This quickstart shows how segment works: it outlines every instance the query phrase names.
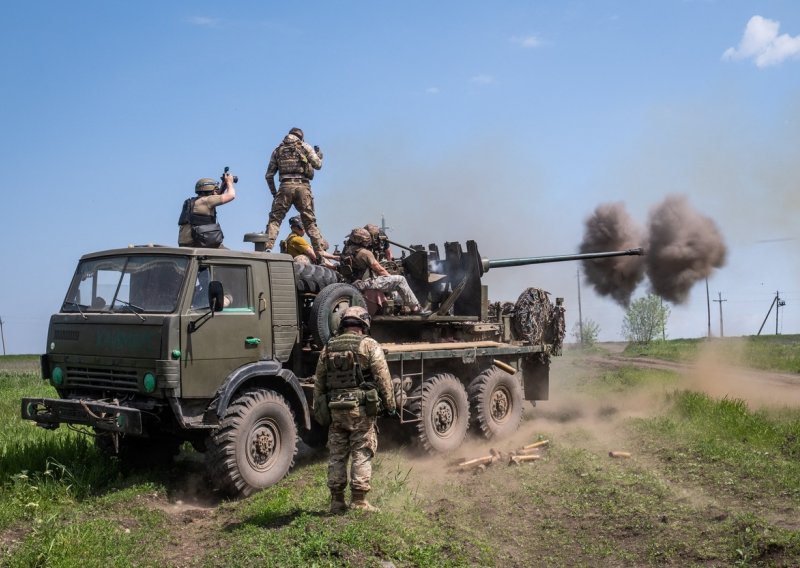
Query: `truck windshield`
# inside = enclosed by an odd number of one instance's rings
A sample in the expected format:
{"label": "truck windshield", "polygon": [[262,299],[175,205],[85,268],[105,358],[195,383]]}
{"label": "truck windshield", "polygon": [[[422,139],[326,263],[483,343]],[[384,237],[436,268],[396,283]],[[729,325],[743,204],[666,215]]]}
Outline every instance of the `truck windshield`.
{"label": "truck windshield", "polygon": [[105,312],[146,313],[171,312],[175,310],[179,294],[183,284],[188,264],[188,258],[176,256],[161,256],[130,255],[84,260],[79,263],[71,285],[61,309],[62,312]]}

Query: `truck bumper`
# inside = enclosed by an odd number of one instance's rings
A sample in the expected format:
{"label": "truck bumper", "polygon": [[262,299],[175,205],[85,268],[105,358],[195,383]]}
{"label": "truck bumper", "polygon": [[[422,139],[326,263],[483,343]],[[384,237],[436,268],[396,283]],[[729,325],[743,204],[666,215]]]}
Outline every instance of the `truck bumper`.
{"label": "truck bumper", "polygon": [[57,428],[61,423],[89,425],[101,430],[138,435],[143,433],[141,412],[137,409],[106,403],[94,401],[38,398],[22,398],[21,403],[21,415],[23,419],[34,421],[37,425],[47,428]]}

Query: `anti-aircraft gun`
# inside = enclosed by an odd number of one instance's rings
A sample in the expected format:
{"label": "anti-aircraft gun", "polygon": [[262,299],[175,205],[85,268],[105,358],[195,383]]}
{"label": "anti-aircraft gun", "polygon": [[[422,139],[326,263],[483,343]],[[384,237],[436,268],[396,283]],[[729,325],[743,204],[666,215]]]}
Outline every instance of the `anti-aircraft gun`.
{"label": "anti-aircraft gun", "polygon": [[480,255],[476,242],[470,239],[464,249],[459,242],[445,242],[443,257],[436,244],[407,246],[391,241],[387,242],[404,250],[403,255],[398,259],[381,262],[390,273],[403,274],[420,301],[429,304],[433,314],[427,318],[402,315],[402,308],[397,299],[384,300],[366,291],[367,304],[376,319],[373,333],[379,340],[392,341],[424,338],[435,341],[447,337],[458,340],[473,339],[501,338],[505,340],[525,340],[538,344],[549,338],[560,346],[564,330],[549,329],[563,324],[561,299],[557,299],[555,305],[550,304],[547,293],[537,288],[527,288],[514,305],[489,303],[487,286],[481,283],[482,276],[491,269],[580,260],[588,260],[622,256],[643,255],[643,249],[637,248],[619,251],[501,259],[488,259]]}

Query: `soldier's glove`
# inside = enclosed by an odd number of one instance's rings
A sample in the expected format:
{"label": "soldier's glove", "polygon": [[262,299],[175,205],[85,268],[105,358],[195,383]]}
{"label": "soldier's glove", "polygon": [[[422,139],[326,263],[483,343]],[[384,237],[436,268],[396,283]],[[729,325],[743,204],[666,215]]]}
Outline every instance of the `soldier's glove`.
{"label": "soldier's glove", "polygon": [[317,145],[316,144],[313,148],[317,155],[322,159],[323,155],[323,154],[319,146]]}

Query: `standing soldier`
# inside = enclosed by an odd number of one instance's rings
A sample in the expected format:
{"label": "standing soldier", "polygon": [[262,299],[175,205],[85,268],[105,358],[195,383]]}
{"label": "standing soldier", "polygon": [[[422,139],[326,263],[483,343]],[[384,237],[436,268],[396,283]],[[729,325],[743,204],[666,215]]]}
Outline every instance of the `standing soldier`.
{"label": "standing soldier", "polygon": [[350,507],[372,512],[379,510],[366,501],[366,495],[371,489],[372,460],[377,449],[376,417],[383,406],[391,416],[397,414],[389,370],[381,347],[376,340],[368,336],[371,320],[365,308],[353,306],[344,310],[339,329],[339,334],[333,337],[321,352],[316,369],[314,391],[315,416],[319,416],[320,407],[327,404],[330,418],[328,445],[330,456],[328,471],[328,485],[331,494],[330,513],[340,513],[346,510],[344,493],[348,482],[347,463],[351,458],[350,484],[352,497]]}
{"label": "standing soldier", "polygon": [[[322,152],[318,146],[312,147],[303,141],[304,135],[300,128],[292,128],[283,140],[272,153],[265,176],[267,184],[273,197],[273,201],[266,230],[268,239],[265,243],[266,250],[270,251],[273,247],[283,220],[290,207],[294,205],[300,216],[312,243],[315,252],[326,250],[327,245],[317,226],[310,183],[315,171],[322,168]],[[274,176],[279,172],[280,188],[276,190]]]}
{"label": "standing soldier", "polygon": [[235,199],[236,195],[234,176],[227,171],[222,177],[223,185],[221,191],[219,183],[209,178],[202,178],[197,181],[195,187],[196,197],[185,200],[179,220],[179,235],[178,242],[179,246],[195,247],[218,248],[222,247],[223,234],[217,222],[216,208]]}

